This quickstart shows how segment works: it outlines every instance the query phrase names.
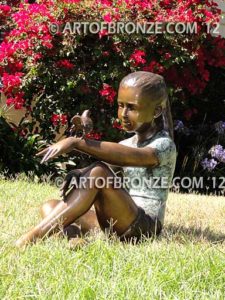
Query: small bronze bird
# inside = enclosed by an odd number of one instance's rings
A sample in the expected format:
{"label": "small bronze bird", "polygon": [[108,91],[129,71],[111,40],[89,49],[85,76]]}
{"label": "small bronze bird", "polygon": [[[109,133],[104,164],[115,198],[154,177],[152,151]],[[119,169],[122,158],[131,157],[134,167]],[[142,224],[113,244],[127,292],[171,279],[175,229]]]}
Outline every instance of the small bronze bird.
{"label": "small bronze bird", "polygon": [[75,115],[71,120],[72,126],[70,130],[70,135],[75,135],[73,136],[81,135],[81,139],[83,139],[86,134],[90,133],[93,129],[93,122],[90,117],[90,110],[85,110],[80,117],[80,115]]}

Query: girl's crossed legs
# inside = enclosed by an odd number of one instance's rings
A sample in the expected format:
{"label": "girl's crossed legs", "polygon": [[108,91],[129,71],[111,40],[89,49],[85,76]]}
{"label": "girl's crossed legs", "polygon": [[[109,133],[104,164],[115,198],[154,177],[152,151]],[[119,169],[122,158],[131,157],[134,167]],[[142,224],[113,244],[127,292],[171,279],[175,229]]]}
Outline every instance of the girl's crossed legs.
{"label": "girl's crossed legs", "polygon": [[[88,222],[92,219],[90,226],[90,229],[97,224],[94,214],[90,218],[90,213],[87,213],[93,204],[95,208],[97,220],[102,230],[109,228],[111,226],[114,232],[119,236],[123,234],[137,218],[139,210],[137,206],[127,191],[121,188],[114,188],[112,184],[100,188],[94,184],[84,188],[80,187],[76,189],[72,189],[70,193],[66,196],[65,201],[60,201],[41,222],[27,233],[17,240],[16,245],[19,247],[24,245],[29,242],[33,242],[47,234],[49,234],[58,229],[61,223],[65,227],[80,218],[81,223],[83,217],[83,223]],[[115,178],[115,174],[102,162],[98,162],[90,169],[82,174],[82,177],[90,177],[96,180],[101,177],[101,178],[106,179],[109,177]]]}

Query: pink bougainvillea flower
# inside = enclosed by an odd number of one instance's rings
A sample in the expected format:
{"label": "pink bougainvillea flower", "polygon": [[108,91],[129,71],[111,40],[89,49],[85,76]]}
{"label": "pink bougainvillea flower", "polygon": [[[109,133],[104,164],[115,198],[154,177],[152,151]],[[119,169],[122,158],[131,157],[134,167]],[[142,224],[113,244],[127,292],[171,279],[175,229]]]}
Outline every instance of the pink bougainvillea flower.
{"label": "pink bougainvillea flower", "polygon": [[120,130],[122,129],[122,125],[121,125],[119,120],[117,119],[115,120],[114,121],[112,127]]}
{"label": "pink bougainvillea flower", "polygon": [[77,3],[81,2],[81,0],[63,0],[62,2],[70,4]]}
{"label": "pink bougainvillea flower", "polygon": [[172,55],[168,52],[164,54],[164,56],[165,60],[166,60],[170,59]]}
{"label": "pink bougainvillea flower", "polygon": [[101,96],[105,97],[107,101],[111,104],[112,104],[116,95],[116,93],[114,89],[109,85],[105,83],[103,85],[103,90],[102,88],[99,92]]}
{"label": "pink bougainvillea flower", "polygon": [[103,17],[103,19],[104,21],[109,23],[113,21],[119,21],[121,17],[121,14],[117,12],[116,11],[115,9],[115,13],[113,15],[110,13],[105,14]]}
{"label": "pink bougainvillea flower", "polygon": [[20,61],[16,62],[14,64],[15,69],[19,71],[23,69],[24,66],[22,62]]}
{"label": "pink bougainvillea flower", "polygon": [[85,137],[91,139],[100,140],[102,137],[102,133],[97,133],[92,131],[92,132],[89,133],[85,135]]}
{"label": "pink bougainvillea flower", "polygon": [[35,62],[41,59],[43,56],[41,53],[35,53],[33,56],[33,58]]}
{"label": "pink bougainvillea flower", "polygon": [[136,7],[139,10],[150,10],[152,8],[152,4],[151,1],[147,0],[125,0],[127,7],[128,8]]}
{"label": "pink bougainvillea flower", "polygon": [[14,88],[18,88],[22,82],[21,77],[24,74],[20,72],[17,72],[13,75],[7,73],[3,73],[2,80],[3,85],[3,89],[2,89],[4,93],[10,93],[12,92]]}
{"label": "pink bougainvillea flower", "polygon": [[108,57],[110,55],[109,51],[103,51],[102,54],[104,57]]}
{"label": "pink bougainvillea flower", "polygon": [[53,114],[51,118],[51,121],[54,126],[57,126],[60,120],[60,115],[58,114]]}
{"label": "pink bougainvillea flower", "polygon": [[100,39],[105,36],[108,35],[108,31],[105,29],[101,30],[98,34],[99,34],[99,37]]}
{"label": "pink bougainvillea flower", "polygon": [[15,97],[14,108],[17,110],[22,109],[25,103],[25,101],[22,97],[18,96]]}
{"label": "pink bougainvillea flower", "polygon": [[41,38],[42,45],[47,48],[50,49],[54,48],[53,47],[52,40],[52,36],[49,34],[46,35]]}
{"label": "pink bougainvillea flower", "polygon": [[[119,9],[120,8],[117,7],[113,8],[114,14],[113,13],[113,18],[115,21],[119,21],[121,19],[121,15],[119,11]],[[121,3],[120,5],[117,1],[117,5],[119,6],[123,4]]]}
{"label": "pink bougainvillea flower", "polygon": [[113,5],[113,1],[111,0],[96,0],[96,3],[99,4],[103,5],[104,6],[111,7]]}
{"label": "pink bougainvillea flower", "polygon": [[145,60],[146,55],[145,51],[137,49],[135,49],[135,50],[131,55],[129,59],[130,61],[134,63],[135,66],[140,66],[138,65],[142,64],[146,63],[146,58]]}
{"label": "pink bougainvillea flower", "polygon": [[25,137],[27,135],[28,131],[27,129],[23,129],[19,131],[19,134],[21,137]]}
{"label": "pink bougainvillea flower", "polygon": [[58,61],[57,60],[56,65],[57,67],[61,67],[67,69],[72,69],[74,68],[74,64],[72,63],[67,59],[62,59]]}
{"label": "pink bougainvillea flower", "polygon": [[10,13],[11,9],[12,8],[8,5],[0,5],[0,15],[1,17],[5,17]]}
{"label": "pink bougainvillea flower", "polygon": [[68,121],[68,116],[64,114],[63,113],[60,117],[60,120],[62,125],[66,125]]}
{"label": "pink bougainvillea flower", "polygon": [[152,72],[155,73],[153,72],[160,74],[164,73],[165,69],[161,64],[154,60],[152,61],[151,61],[149,65],[144,67],[143,70],[146,71]]}
{"label": "pink bougainvillea flower", "polygon": [[24,93],[22,92],[17,93],[14,97],[7,98],[6,102],[7,106],[9,106],[13,105],[16,110],[22,109],[24,105],[25,101],[23,97],[24,97]]}
{"label": "pink bougainvillea flower", "polygon": [[12,57],[16,51],[17,49],[15,42],[9,42],[3,41],[0,45],[0,62],[4,60],[6,57],[7,59]]}
{"label": "pink bougainvillea flower", "polygon": [[107,13],[107,14],[103,16],[103,19],[104,21],[109,23],[112,22],[113,19],[111,14],[109,13]]}
{"label": "pink bougainvillea flower", "polygon": [[56,126],[60,124],[61,122],[61,125],[66,125],[68,121],[68,116],[64,114],[53,114],[51,118],[51,121],[54,126]]}
{"label": "pink bougainvillea flower", "polygon": [[14,98],[12,97],[8,98],[6,100],[6,105],[9,106],[13,105],[14,103]]}

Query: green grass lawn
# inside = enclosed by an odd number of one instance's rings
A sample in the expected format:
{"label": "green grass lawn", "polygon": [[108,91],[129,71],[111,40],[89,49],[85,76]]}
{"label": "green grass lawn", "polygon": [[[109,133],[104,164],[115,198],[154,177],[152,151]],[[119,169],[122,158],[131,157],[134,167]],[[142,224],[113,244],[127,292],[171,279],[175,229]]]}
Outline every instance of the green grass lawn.
{"label": "green grass lawn", "polygon": [[165,227],[161,236],[152,242],[146,241],[139,245],[122,244],[115,240],[110,240],[100,233],[96,233],[89,237],[89,243],[79,250],[70,250],[66,238],[54,236],[27,247],[24,252],[14,248],[13,244],[18,237],[40,220],[38,210],[39,204],[48,199],[58,197],[58,190],[54,187],[47,184],[37,184],[21,180],[12,182],[0,179],[0,299],[143,299],[225,299],[225,198],[213,196],[170,194],[168,201]]}

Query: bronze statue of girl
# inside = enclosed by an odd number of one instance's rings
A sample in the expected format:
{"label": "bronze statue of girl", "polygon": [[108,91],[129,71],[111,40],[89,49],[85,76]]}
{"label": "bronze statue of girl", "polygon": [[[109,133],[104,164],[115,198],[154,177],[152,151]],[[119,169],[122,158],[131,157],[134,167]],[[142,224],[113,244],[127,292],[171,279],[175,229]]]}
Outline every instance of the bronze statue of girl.
{"label": "bronze statue of girl", "polygon": [[[118,94],[118,116],[125,131],[135,135],[119,143],[91,140],[86,138],[68,137],[50,146],[37,154],[43,157],[42,162],[46,162],[54,157],[73,150],[77,150],[92,156],[99,161],[84,169],[79,170],[80,176],[88,184],[71,189],[65,196],[63,200],[52,200],[43,205],[43,218],[41,222],[17,240],[16,245],[21,247],[57,230],[60,223],[65,227],[75,222],[81,225],[81,230],[85,232],[98,226],[105,232],[111,225],[111,230],[118,236],[121,241],[128,240],[132,238],[140,239],[142,235],[149,237],[160,233],[163,226],[166,202],[175,167],[176,157],[176,149],[173,139],[172,121],[165,82],[162,76],[148,72],[139,71],[130,74],[123,78],[120,84]],[[117,175],[113,172],[114,165],[122,168],[127,182],[129,181],[128,187],[115,187],[115,179]],[[99,185],[99,178],[109,184]],[[95,211],[89,209],[94,205]],[[155,184],[146,184],[147,181]]]}

